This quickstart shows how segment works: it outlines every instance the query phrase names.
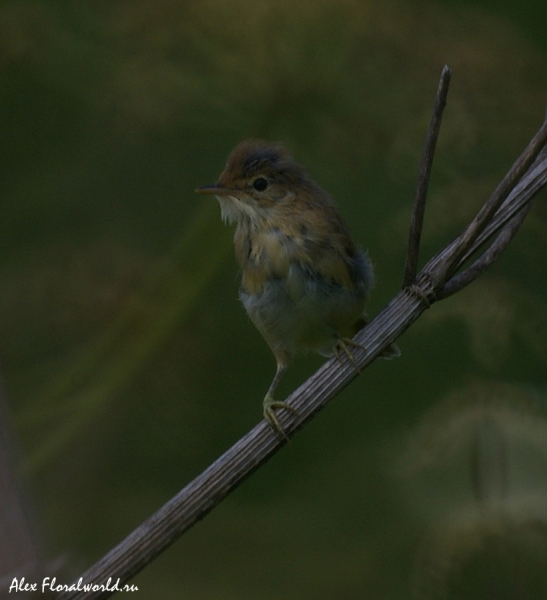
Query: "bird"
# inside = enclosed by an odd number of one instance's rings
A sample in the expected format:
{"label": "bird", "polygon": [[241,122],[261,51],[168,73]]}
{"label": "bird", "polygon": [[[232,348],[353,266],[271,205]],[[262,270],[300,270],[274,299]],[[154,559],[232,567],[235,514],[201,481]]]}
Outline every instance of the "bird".
{"label": "bird", "polygon": [[[270,348],[276,360],[277,369],[263,401],[263,416],[273,429],[285,436],[276,413],[280,408],[295,412],[291,406],[274,398],[274,394],[288,366],[297,355],[311,351],[327,357],[336,356],[341,362],[343,354],[357,367],[350,348],[359,346],[352,337],[368,323],[365,306],[374,284],[374,270],[368,255],[354,243],[348,227],[331,196],[314,181],[281,143],[250,139],[239,143],[229,155],[225,167],[216,183],[196,188],[196,193],[215,195],[219,203],[223,222],[236,225],[234,240],[235,256],[242,273],[239,297],[248,315]],[[400,349],[393,344],[383,351],[383,359],[400,356]]]}

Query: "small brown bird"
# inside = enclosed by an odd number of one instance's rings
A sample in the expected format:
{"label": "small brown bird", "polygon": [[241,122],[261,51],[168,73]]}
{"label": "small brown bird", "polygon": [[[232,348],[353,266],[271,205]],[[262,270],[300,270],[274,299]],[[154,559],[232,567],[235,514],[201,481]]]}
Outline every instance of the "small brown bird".
{"label": "small brown bird", "polygon": [[[220,203],[223,221],[237,224],[234,240],[236,258],[242,270],[240,298],[249,316],[270,347],[277,361],[277,370],[263,402],[264,417],[273,428],[284,434],[274,410],[282,408],[294,410],[285,403],[274,399],[274,393],[287,367],[295,355],[312,350],[324,356],[340,356],[341,350],[354,363],[349,346],[358,345],[350,339],[368,323],[363,310],[375,280],[371,261],[352,241],[348,228],[331,197],[314,182],[283,146],[259,140],[248,140],[239,144],[231,153],[217,183],[199,188],[195,192],[215,195]],[[399,356],[400,350],[394,344],[384,351],[384,359]]]}

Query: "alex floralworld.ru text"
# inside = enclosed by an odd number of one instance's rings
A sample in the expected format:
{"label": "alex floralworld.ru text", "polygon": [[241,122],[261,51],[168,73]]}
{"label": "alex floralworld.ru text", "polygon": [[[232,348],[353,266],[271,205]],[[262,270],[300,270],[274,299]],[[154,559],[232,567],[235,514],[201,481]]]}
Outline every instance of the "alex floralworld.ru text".
{"label": "alex floralworld.ru text", "polygon": [[9,593],[40,591],[44,593],[47,591],[57,592],[74,591],[82,591],[87,592],[91,591],[124,592],[138,591],[138,587],[134,585],[121,585],[119,577],[114,583],[110,577],[105,584],[83,583],[82,577],[76,582],[69,584],[63,584],[57,583],[56,577],[43,577],[40,588],[38,582],[32,583],[26,582],[24,577],[13,579],[9,588]]}

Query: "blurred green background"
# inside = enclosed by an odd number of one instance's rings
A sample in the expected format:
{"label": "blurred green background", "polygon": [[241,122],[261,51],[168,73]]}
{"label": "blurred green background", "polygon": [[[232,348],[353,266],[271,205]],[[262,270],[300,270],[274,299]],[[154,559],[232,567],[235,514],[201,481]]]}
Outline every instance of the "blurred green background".
{"label": "blurred green background", "polygon": [[[222,225],[216,200],[195,196],[194,187],[215,181],[231,148],[247,136],[281,140],[335,198],[356,239],[372,256],[379,279],[367,312],[373,316],[400,288],[409,218],[419,158],[440,72],[446,62],[454,72],[431,183],[421,259],[440,249],[469,221],[539,126],[545,113],[547,82],[547,9],[544,1],[248,0],[134,0],[56,1],[0,1],[0,169],[0,364],[23,453],[22,472],[46,559],[63,558],[65,582],[90,566],[261,419],[261,401],[276,367],[272,355],[237,300],[238,270],[232,254],[232,229]],[[544,598],[547,585],[547,426],[545,422],[547,346],[547,210],[543,192],[510,248],[487,274],[463,292],[433,307],[399,341],[403,354],[399,360],[374,364],[263,468],[135,579],[139,600],[189,598],[193,600],[407,598]],[[310,355],[293,364],[277,393],[281,398],[302,383],[323,361]]]}

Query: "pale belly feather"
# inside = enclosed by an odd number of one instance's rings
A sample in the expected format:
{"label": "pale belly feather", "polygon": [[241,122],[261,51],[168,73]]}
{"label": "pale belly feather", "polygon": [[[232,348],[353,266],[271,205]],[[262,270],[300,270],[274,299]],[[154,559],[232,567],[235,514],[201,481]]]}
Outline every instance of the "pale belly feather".
{"label": "pale belly feather", "polygon": [[361,254],[359,258],[359,265],[362,275],[352,290],[325,279],[309,268],[293,263],[286,278],[274,278],[266,282],[260,294],[249,294],[242,290],[239,295],[250,318],[266,340],[277,359],[285,362],[291,359],[295,354],[307,351],[314,351],[326,356],[331,356],[333,343],[339,338],[352,337],[358,328],[356,325],[361,319],[372,280],[372,268],[367,258]]}

